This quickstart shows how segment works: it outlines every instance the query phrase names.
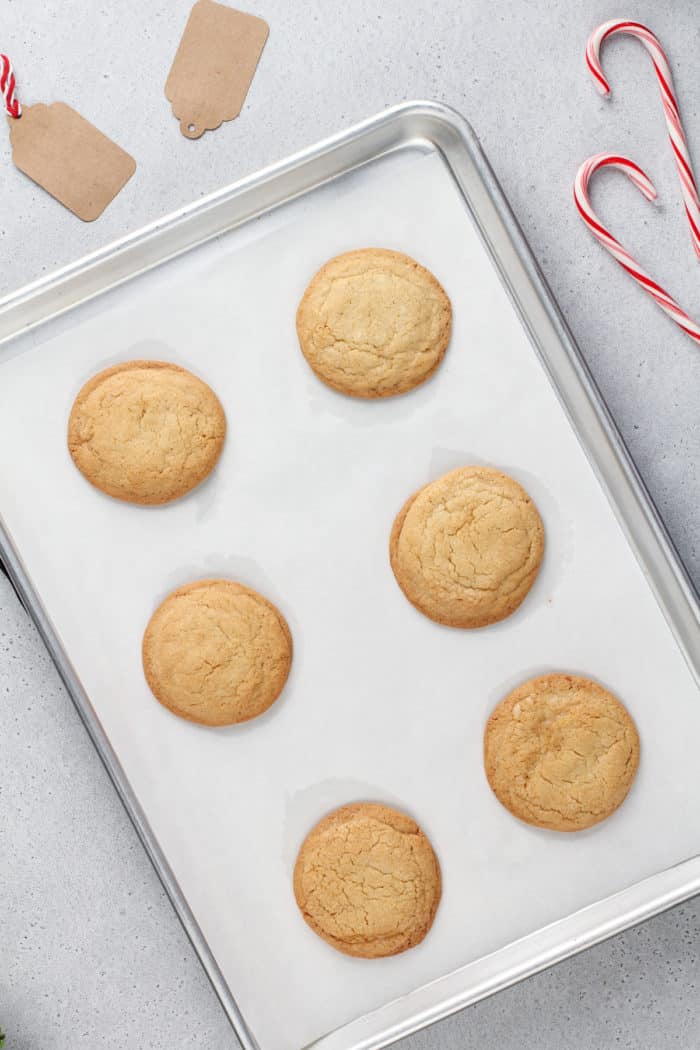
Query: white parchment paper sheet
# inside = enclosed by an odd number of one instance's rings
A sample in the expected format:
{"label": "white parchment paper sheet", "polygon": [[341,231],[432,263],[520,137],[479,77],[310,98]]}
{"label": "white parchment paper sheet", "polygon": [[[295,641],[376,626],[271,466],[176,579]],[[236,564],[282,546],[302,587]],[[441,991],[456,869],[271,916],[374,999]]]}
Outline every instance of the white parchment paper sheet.
{"label": "white parchment paper sheet", "polygon": [[[0,510],[238,1003],[264,1050],[288,1050],[595,900],[698,852],[700,702],[688,669],[438,156],[410,151],[354,174],[117,290],[16,342],[0,358]],[[636,718],[643,746],[639,777],[625,806],[602,826],[574,835],[553,834],[519,824],[492,798],[481,768],[482,729],[491,707],[519,680],[552,669],[589,674],[619,694]],[[409,493],[449,468],[474,462],[493,464],[512,474],[531,492],[545,520],[548,550],[540,577],[520,612],[498,626],[470,633],[434,625],[408,605],[391,576],[386,547],[393,517]],[[434,271],[453,300],[455,325],[451,348],[434,379],[410,395],[384,402],[358,403],[327,390],[310,372],[297,346],[293,318],[305,284],[321,263],[338,251],[370,244],[407,251]],[[355,799],[379,799],[406,809],[425,827],[441,860],[445,892],[433,930],[421,946],[397,958],[371,962],[339,956],[305,926],[295,906],[290,875],[304,833],[331,807]],[[138,356],[183,363],[210,383],[224,402],[230,429],[221,463],[208,482],[188,498],[164,509],[144,509],[114,502],[89,486],[73,467],[65,446],[66,419],[80,384],[101,367]],[[179,721],[152,699],[141,674],[140,639],[152,611],[170,589],[195,577],[227,574],[261,590],[284,610],[295,639],[294,667],[283,697],[264,718],[242,727],[214,731]]]}

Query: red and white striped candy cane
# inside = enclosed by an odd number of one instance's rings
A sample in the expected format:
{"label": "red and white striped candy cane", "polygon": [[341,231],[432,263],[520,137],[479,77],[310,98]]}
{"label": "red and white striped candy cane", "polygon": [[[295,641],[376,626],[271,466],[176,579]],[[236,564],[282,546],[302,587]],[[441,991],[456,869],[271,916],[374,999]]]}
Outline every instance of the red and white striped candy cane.
{"label": "red and white striped candy cane", "polygon": [[700,200],[685,135],[681,121],[678,103],[674,91],[672,76],[667,57],[657,37],[643,24],[633,21],[618,19],[603,23],[590,35],[586,49],[586,61],[598,89],[604,95],[610,95],[610,86],[603,73],[600,58],[600,49],[604,40],[616,34],[628,34],[640,40],[651,57],[661,94],[667,128],[680,179],[683,198],[695,253],[700,259]]}
{"label": "red and white striped candy cane", "polygon": [[0,94],[2,94],[7,112],[10,116],[16,119],[21,116],[21,106],[15,95],[16,81],[12,65],[8,57],[4,54],[0,54]]}
{"label": "red and white striped candy cane", "polygon": [[574,185],[574,198],[578,211],[591,232],[613,257],[644,289],[676,324],[696,342],[700,345],[700,326],[693,321],[673,298],[639,265],[619,242],[603,225],[593,209],[588,194],[589,181],[595,172],[604,167],[613,167],[623,171],[648,200],[654,200],[657,195],[654,186],[640,167],[627,158],[615,154],[601,153],[591,157],[582,164],[577,173]]}

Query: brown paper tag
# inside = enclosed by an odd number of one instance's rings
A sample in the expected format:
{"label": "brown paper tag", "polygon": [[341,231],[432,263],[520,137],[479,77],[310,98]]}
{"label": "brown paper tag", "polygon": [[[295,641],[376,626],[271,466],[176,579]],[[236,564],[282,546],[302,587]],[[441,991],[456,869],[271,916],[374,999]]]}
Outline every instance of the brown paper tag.
{"label": "brown paper tag", "polygon": [[182,134],[191,139],[199,138],[205,131],[218,128],[222,122],[234,119],[240,112],[269,33],[269,27],[265,21],[210,0],[197,0],[192,9],[165,86],[165,96],[171,102],[173,115],[179,119]]}
{"label": "brown paper tag", "polygon": [[39,104],[23,107],[20,119],[8,118],[14,163],[22,171],[84,221],[92,221],[100,215],[134,173],[136,166],[134,159],[68,105],[59,102],[49,105]]}

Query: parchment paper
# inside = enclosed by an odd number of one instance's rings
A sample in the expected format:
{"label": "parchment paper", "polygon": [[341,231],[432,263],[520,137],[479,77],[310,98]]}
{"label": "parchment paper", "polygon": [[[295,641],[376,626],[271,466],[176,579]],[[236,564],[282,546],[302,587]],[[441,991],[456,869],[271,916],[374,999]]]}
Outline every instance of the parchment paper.
{"label": "parchment paper", "polygon": [[[264,1050],[288,1050],[552,921],[698,852],[700,706],[696,686],[439,157],[411,151],[368,167],[116,290],[15,342],[0,358],[0,509],[107,732],[244,1015]],[[619,694],[637,720],[643,748],[639,776],[625,805],[603,825],[571,836],[542,831],[520,824],[492,797],[482,772],[483,724],[497,700],[531,674],[557,669],[591,675]],[[471,632],[436,626],[408,605],[391,575],[387,550],[392,519],[408,494],[448,468],[486,462],[513,474],[532,494],[546,523],[547,549],[542,573],[520,612],[498,626]],[[454,335],[443,365],[429,384],[407,396],[379,403],[354,402],[327,389],[312,375],[297,346],[293,316],[307,281],[324,260],[342,250],[371,244],[404,250],[435,271],[454,303]],[[444,895],[433,930],[419,948],[390,960],[366,961],[341,957],[305,927],[294,902],[291,878],[297,848],[310,826],[332,807],[356,799],[378,799],[409,810],[426,829],[443,865]],[[219,467],[198,491],[170,507],[140,509],[103,497],[76,472],[64,444],[67,415],[80,384],[101,367],[133,357],[166,358],[189,367],[212,385],[226,407],[230,432]],[[282,608],[295,638],[294,667],[284,696],[260,721],[226,730],[204,729],[178,720],[152,699],[142,675],[139,644],[152,610],[172,588],[196,577],[227,574],[259,589]]]}

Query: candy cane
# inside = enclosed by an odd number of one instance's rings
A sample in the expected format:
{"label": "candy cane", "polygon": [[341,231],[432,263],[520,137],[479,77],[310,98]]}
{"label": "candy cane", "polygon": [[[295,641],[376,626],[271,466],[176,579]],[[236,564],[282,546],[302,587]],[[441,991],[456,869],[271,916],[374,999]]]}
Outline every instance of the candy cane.
{"label": "candy cane", "polygon": [[677,302],[660,286],[650,276],[603,225],[592,207],[588,194],[589,181],[596,171],[604,167],[613,167],[623,171],[649,201],[656,199],[656,190],[642,169],[629,159],[618,155],[602,153],[592,156],[582,164],[577,173],[574,185],[574,198],[578,211],[591,232],[613,257],[644,289],[676,324],[700,345],[700,327],[685,313]]}
{"label": "candy cane", "polygon": [[674,91],[672,76],[667,57],[658,39],[646,26],[638,22],[623,20],[611,20],[598,27],[590,36],[586,48],[586,61],[598,89],[604,95],[610,95],[610,86],[603,73],[600,58],[600,49],[604,40],[618,33],[629,34],[640,40],[651,57],[661,93],[667,128],[680,179],[683,198],[695,253],[700,259],[700,201],[685,134],[682,126],[678,104]]}
{"label": "candy cane", "polygon": [[4,54],[0,54],[0,92],[3,96],[6,109],[8,114],[15,119],[20,117],[22,112],[20,104],[15,95],[16,81],[12,65],[8,57]]}

